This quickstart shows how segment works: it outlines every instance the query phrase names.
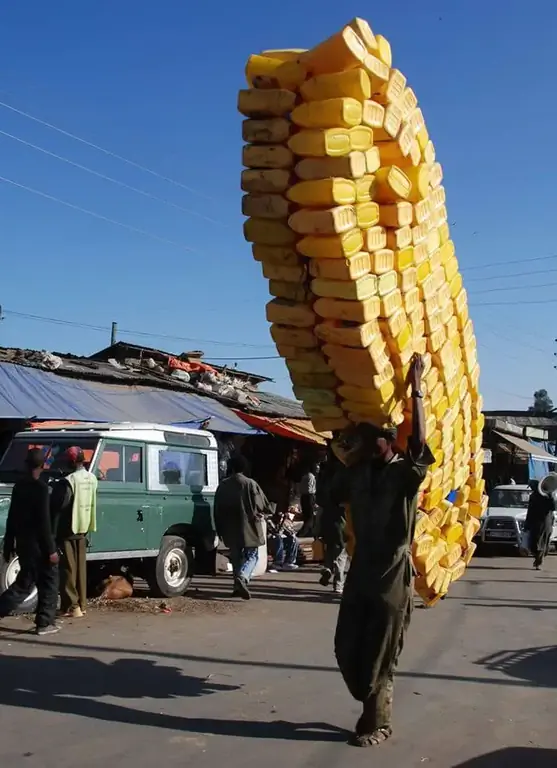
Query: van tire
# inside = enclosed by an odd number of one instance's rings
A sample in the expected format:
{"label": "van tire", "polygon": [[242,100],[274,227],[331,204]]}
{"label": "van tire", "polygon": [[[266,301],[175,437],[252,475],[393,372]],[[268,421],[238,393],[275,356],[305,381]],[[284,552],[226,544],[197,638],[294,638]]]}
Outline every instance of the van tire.
{"label": "van tire", "polygon": [[[19,561],[17,556],[6,562],[0,554],[0,594],[4,592],[12,584],[19,569]],[[14,613],[19,614],[29,614],[36,612],[38,601],[38,595],[36,587],[33,588],[30,594],[18,608]]]}
{"label": "van tire", "polygon": [[172,597],[184,595],[190,584],[193,574],[193,556],[192,549],[187,544],[184,538],[174,535],[165,535],[162,539],[158,556],[147,572],[147,581],[153,596],[160,597]]}

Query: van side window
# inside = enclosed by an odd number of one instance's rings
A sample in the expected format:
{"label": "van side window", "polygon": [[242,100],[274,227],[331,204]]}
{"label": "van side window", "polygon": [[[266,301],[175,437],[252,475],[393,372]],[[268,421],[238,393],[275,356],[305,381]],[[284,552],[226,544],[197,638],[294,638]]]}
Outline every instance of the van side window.
{"label": "van side window", "polygon": [[189,489],[194,490],[204,488],[208,483],[207,470],[207,458],[205,454],[176,447],[170,447],[151,445],[148,447],[149,467],[148,473],[149,479],[149,490],[156,490]]}
{"label": "van side window", "polygon": [[142,447],[118,444],[119,443],[108,443],[104,447],[98,463],[96,474],[100,481],[127,483],[143,483],[143,451]]}

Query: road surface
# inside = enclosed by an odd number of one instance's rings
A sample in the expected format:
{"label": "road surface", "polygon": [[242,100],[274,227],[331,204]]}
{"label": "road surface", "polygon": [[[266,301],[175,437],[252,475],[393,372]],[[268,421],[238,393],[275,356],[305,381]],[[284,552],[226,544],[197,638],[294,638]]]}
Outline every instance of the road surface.
{"label": "road surface", "polygon": [[338,603],[330,593],[317,585],[316,572],[268,575],[253,585],[257,598],[246,604],[228,599],[229,582],[224,578],[199,582],[199,596],[216,600],[189,614],[91,612],[85,619],[67,623],[59,635],[40,639],[24,632],[29,623],[20,618],[4,621],[0,630],[0,765],[15,768],[157,767],[234,768],[352,768],[382,766],[393,768],[507,768],[527,764],[528,768],[557,767],[557,557],[550,557],[546,571],[534,573],[528,560],[512,557],[500,559],[477,559],[447,600],[432,610],[416,610],[395,688],[396,731],[392,740],[375,750],[359,750],[345,744],[359,711],[345,690],[332,656],[332,638]]}

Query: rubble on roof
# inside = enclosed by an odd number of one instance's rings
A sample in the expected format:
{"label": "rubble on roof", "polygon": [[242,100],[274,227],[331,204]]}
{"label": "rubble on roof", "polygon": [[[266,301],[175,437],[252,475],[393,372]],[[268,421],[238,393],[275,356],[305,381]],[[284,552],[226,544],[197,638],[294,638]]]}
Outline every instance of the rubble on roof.
{"label": "rubble on roof", "polygon": [[[0,361],[50,371],[63,376],[131,386],[150,386],[156,388],[187,391],[213,398],[229,406],[271,416],[307,419],[301,405],[295,401],[265,392],[259,392],[252,382],[257,378],[255,374],[235,375],[235,369],[219,368],[200,362],[199,358],[186,361],[164,355],[117,358],[109,357],[105,360],[59,353],[11,348],[0,348]],[[186,364],[178,366],[170,361],[178,361]]]}

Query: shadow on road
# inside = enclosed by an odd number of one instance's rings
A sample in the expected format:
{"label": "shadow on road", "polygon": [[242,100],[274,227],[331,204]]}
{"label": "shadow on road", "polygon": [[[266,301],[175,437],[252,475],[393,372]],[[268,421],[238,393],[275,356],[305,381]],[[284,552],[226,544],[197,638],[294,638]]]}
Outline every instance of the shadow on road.
{"label": "shadow on road", "polygon": [[[260,582],[251,582],[250,591],[254,599],[275,601],[300,602],[321,602],[325,603],[338,602],[340,598],[330,590],[305,582],[294,582],[290,579],[285,585],[275,581],[268,580]],[[187,596],[193,600],[214,601],[230,600],[232,596],[233,584],[231,579],[229,584],[221,583],[208,589],[201,587],[189,592]]]}
{"label": "shadow on road", "polygon": [[213,693],[238,690],[239,686],[227,685],[212,680],[183,675],[179,668],[157,664],[151,660],[132,658],[123,658],[109,664],[94,658],[65,656],[39,657],[25,657],[2,654],[0,658],[0,702],[9,703],[21,692],[31,693],[35,697],[48,697],[65,696],[87,698],[98,698],[106,696],[125,699],[153,698],[160,699],[171,699],[181,697],[197,697]]}
{"label": "shadow on road", "polygon": [[[239,658],[228,658],[171,652],[140,649],[128,647],[124,648],[105,646],[96,646],[74,643],[50,641],[43,639],[38,640],[27,632],[5,628],[3,632],[9,635],[11,643],[21,643],[51,648],[59,648],[67,650],[78,650],[90,653],[118,653],[144,657],[145,655],[154,656],[158,658],[183,662],[221,664],[228,666],[241,666],[303,671],[332,673],[338,675],[338,670],[335,666],[315,665],[292,662],[284,662]],[[503,687],[526,687],[538,684],[524,679],[511,680],[499,677],[489,677],[458,675],[441,673],[398,670],[397,678],[404,678],[428,681],[446,681],[498,686]],[[0,703],[2,703],[2,693],[0,689]],[[5,657],[0,656],[0,660]]]}
{"label": "shadow on road", "polygon": [[557,764],[557,750],[536,749],[536,748],[510,747],[475,758],[453,766],[453,768],[523,768],[524,765],[532,766],[532,768],[554,768]]}
{"label": "shadow on road", "polygon": [[138,699],[142,698],[169,699],[180,697],[196,697],[208,694],[238,690],[240,686],[226,685],[212,680],[185,676],[177,668],[159,665],[149,660],[123,659],[110,663],[83,657],[58,657],[36,658],[0,655],[0,705],[78,716],[101,721],[169,729],[187,733],[206,734],[252,738],[331,742],[347,740],[348,733],[334,726],[322,723],[294,723],[277,720],[268,722],[260,721],[186,717],[147,711],[97,699],[109,696],[116,699]]}
{"label": "shadow on road", "polygon": [[[496,602],[491,598],[479,598],[484,602],[472,602],[464,603],[464,607],[499,608],[505,608],[526,609],[532,611],[553,610],[557,610],[557,603],[546,603],[519,602],[515,603],[503,602]],[[471,598],[463,598],[469,600]]]}
{"label": "shadow on road", "polygon": [[523,680],[540,687],[551,688],[557,688],[557,646],[549,646],[523,649],[516,651],[500,651],[477,661],[477,665],[483,666],[490,671],[502,672],[509,676]]}

